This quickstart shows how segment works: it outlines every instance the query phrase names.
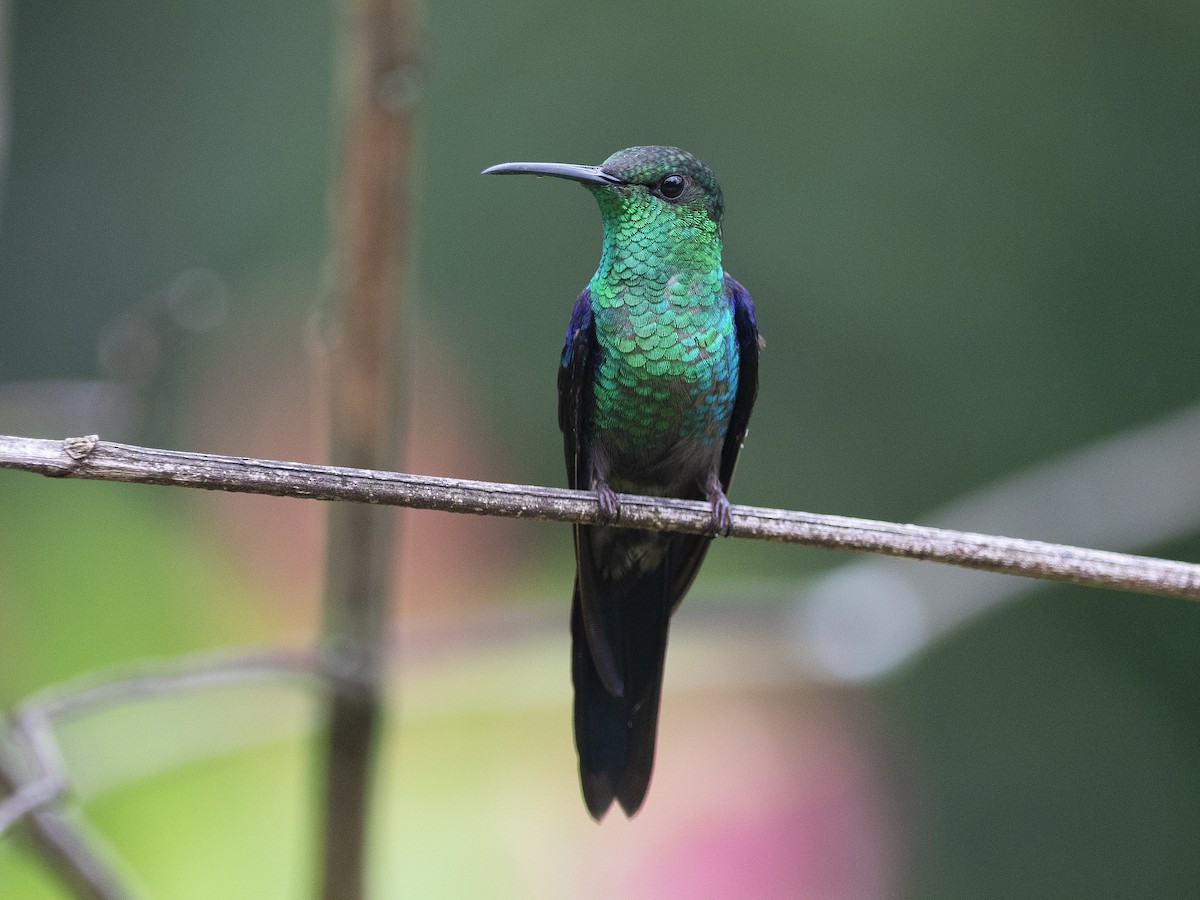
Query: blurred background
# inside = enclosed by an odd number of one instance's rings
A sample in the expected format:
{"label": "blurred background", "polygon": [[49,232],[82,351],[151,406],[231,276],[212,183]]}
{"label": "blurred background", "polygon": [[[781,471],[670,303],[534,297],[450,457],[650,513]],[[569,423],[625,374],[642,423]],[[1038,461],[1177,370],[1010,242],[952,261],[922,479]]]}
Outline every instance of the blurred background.
{"label": "blurred background", "polygon": [[[567,182],[478,178],[485,165],[519,159],[596,163],[629,144],[685,146],[712,165],[726,193],[726,265],[754,294],[765,339],[759,402],[731,496],[736,502],[958,527],[1200,560],[1200,253],[1200,8],[1194,2],[832,3],[494,4],[449,0],[428,5],[414,289],[407,311],[410,377],[406,469],[422,473],[564,485],[553,380],[569,306],[597,263],[600,221],[592,198]],[[391,724],[383,749],[372,874],[379,896],[717,898],[1181,897],[1200,894],[1200,609],[1190,604],[793,547],[719,541],[673,629],[655,782],[639,818],[591,823],[578,796],[570,728],[567,611],[573,560],[566,526],[404,512]],[[321,462],[324,458],[320,330],[326,299],[334,12],[327,1],[72,3],[7,5],[0,187],[0,432],[50,438],[81,434],[181,449]],[[303,646],[316,636],[324,512],[318,503],[0,475],[0,699],[6,707],[44,685],[130,661],[255,642]],[[82,808],[148,898],[305,897],[314,870],[313,705],[301,692],[258,685],[147,703],[85,719],[60,730]],[[0,838],[0,898],[58,898],[62,890],[15,834]]]}

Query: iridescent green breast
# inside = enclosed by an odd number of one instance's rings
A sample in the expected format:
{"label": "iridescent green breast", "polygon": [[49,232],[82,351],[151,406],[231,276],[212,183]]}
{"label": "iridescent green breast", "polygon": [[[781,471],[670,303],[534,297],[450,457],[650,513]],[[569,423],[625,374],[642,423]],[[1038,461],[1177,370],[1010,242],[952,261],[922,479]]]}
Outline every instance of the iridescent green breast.
{"label": "iridescent green breast", "polygon": [[623,442],[648,449],[669,449],[682,440],[693,440],[705,445],[722,440],[737,387],[737,361],[732,314],[723,289],[723,273],[719,268],[687,278],[653,272],[639,273],[618,263],[608,278],[590,284],[598,350],[594,384],[593,429],[614,432]]}

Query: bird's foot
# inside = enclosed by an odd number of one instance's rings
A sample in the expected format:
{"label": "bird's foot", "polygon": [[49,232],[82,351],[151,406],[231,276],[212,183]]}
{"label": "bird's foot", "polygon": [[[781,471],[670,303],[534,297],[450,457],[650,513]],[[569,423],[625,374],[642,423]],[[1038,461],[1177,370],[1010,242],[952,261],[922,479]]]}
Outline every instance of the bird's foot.
{"label": "bird's foot", "polygon": [[615,493],[606,481],[598,479],[593,482],[592,488],[597,497],[602,517],[605,521],[614,522],[620,518],[620,503]]}
{"label": "bird's foot", "polygon": [[732,528],[732,510],[731,505],[716,475],[711,475],[705,485],[706,497],[712,508],[712,519],[710,527],[710,533],[728,536]]}

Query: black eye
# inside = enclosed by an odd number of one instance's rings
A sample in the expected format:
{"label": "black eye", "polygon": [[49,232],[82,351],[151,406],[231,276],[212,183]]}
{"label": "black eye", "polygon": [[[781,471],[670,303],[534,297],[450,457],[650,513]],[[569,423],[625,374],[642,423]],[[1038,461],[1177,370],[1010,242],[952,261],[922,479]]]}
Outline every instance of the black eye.
{"label": "black eye", "polygon": [[659,183],[657,187],[657,192],[664,198],[668,200],[674,200],[679,198],[682,194],[686,185],[686,180],[684,176],[677,174],[671,174],[664,177]]}

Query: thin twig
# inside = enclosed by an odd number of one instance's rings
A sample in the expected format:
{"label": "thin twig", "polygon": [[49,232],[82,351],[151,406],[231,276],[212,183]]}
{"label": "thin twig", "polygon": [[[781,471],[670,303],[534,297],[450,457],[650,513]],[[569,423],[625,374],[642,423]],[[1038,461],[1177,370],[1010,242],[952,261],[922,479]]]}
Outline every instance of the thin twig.
{"label": "thin twig", "polygon": [[144,664],[115,673],[92,675],[38,692],[21,703],[15,718],[7,726],[8,747],[0,747],[0,788],[9,794],[0,804],[0,833],[19,819],[26,822],[35,848],[75,897],[85,900],[126,900],[133,894],[97,849],[101,843],[83,822],[69,817],[57,806],[70,781],[52,729],[54,723],[143,698],[239,683],[251,678],[311,676],[318,674],[312,651],[267,649],[244,653],[207,653],[164,663]]}
{"label": "thin twig", "polygon": [[[464,513],[591,524],[606,522],[593,494],[571,490],[474,481],[152,449],[79,438],[63,442],[0,436],[0,466],[55,476],[168,485],[314,499],[350,501]],[[735,505],[730,536],[922,559],[982,570],[1179,598],[1200,599],[1200,565],[1041,542],[873,520]],[[703,534],[710,527],[711,511],[704,502],[620,495],[622,527]]]}
{"label": "thin twig", "polygon": [[6,773],[9,777],[5,779],[7,789],[13,792],[0,803],[0,835],[22,818],[57,799],[65,788],[65,782],[51,773],[42,774],[23,781],[16,777],[15,767]]}
{"label": "thin twig", "polygon": [[310,650],[269,649],[249,651],[196,654],[180,660],[139,664],[119,671],[87,676],[37,692],[20,703],[6,730],[9,740],[34,771],[23,778],[18,776],[15,767],[9,767],[11,794],[0,803],[0,834],[20,818],[59,798],[68,786],[67,770],[53,732],[53,725],[110,707],[152,697],[243,683],[254,678],[311,677],[317,675],[314,655]]}
{"label": "thin twig", "polygon": [[[41,857],[53,870],[73,896],[82,900],[129,900],[131,893],[94,848],[95,841],[81,824],[73,822],[55,807],[41,807],[29,811],[25,821],[28,822],[30,839]],[[22,768],[5,754],[0,753],[0,790],[18,792],[24,782]]]}

